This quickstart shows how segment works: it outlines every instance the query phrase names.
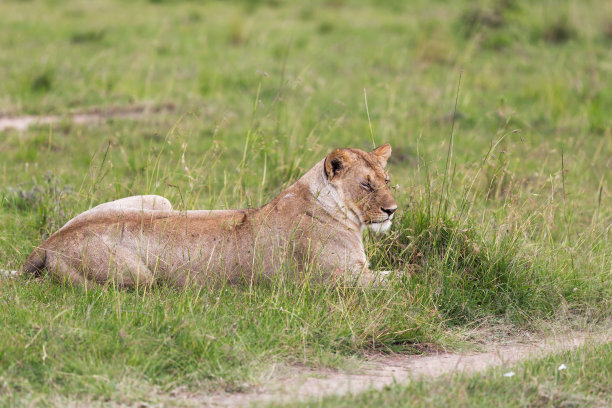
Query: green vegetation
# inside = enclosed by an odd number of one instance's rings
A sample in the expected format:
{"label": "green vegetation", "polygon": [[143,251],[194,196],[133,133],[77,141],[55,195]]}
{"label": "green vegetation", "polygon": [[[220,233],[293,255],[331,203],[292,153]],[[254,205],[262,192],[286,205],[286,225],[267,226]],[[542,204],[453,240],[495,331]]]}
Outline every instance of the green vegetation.
{"label": "green vegetation", "polygon": [[[139,120],[109,119],[93,124],[60,123],[30,127],[27,131],[0,130],[0,269],[18,269],[31,249],[73,216],[96,204],[133,194],[162,194],[178,209],[249,207],[263,205],[335,147],[368,147],[390,141],[394,150],[389,167],[401,211],[389,236],[366,236],[373,269],[398,270],[387,289],[326,288],[315,282],[282,280],[260,287],[207,287],[184,291],[158,286],[147,292],[65,287],[49,280],[0,279],[0,405],[63,404],[68,400],[97,403],[155,401],[156,395],[184,387],[190,390],[239,390],[255,382],[276,363],[339,367],[373,349],[414,352],[426,347],[463,348],[477,338],[480,326],[538,330],[540,326],[596,324],[610,315],[612,294],[612,195],[612,145],[610,56],[612,13],[610,2],[442,1],[387,2],[355,1],[286,2],[282,1],[196,2],[182,1],[1,1],[0,5],[0,115],[117,111],[135,106],[173,106]],[[440,385],[423,382],[354,400],[330,400],[329,404],[369,403],[415,391],[421,396]],[[535,398],[527,373],[544,374],[544,363],[525,363],[525,378],[504,393]],[[471,376],[456,386],[475,390],[466,399],[500,388],[506,378],[483,381]],[[591,368],[610,383],[609,366],[584,361],[585,388],[601,386]],[[550,388],[573,392],[561,373]],[[461,75],[456,112],[453,108]]]}

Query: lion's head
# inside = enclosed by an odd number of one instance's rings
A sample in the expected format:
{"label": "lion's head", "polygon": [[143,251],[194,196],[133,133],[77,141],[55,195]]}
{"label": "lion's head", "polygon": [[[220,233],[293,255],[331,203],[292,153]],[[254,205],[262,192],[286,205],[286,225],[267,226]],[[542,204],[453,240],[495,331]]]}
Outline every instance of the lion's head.
{"label": "lion's head", "polygon": [[390,227],[393,215],[397,208],[397,204],[391,193],[389,186],[390,180],[385,168],[392,149],[389,144],[385,144],[369,152],[351,148],[347,149],[336,149],[327,156],[324,162],[325,175],[338,193],[341,203],[358,218],[362,226],[366,226],[377,232],[384,232]]}

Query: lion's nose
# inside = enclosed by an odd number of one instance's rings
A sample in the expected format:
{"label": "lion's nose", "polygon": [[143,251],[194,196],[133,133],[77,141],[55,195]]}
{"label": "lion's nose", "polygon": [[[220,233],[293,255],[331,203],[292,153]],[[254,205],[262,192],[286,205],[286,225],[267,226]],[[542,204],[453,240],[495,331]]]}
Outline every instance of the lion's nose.
{"label": "lion's nose", "polygon": [[396,207],[390,208],[385,208],[381,207],[381,210],[386,213],[390,216],[397,210],[397,205]]}

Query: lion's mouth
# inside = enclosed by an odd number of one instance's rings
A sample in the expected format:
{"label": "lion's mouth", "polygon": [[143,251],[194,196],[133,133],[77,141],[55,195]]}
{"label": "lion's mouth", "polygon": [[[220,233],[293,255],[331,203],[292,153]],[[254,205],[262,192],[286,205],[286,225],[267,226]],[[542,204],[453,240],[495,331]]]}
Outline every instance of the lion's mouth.
{"label": "lion's mouth", "polygon": [[372,220],[367,223],[369,224],[382,224],[386,222],[390,222],[392,221],[392,217],[387,217],[387,218],[383,220],[375,221]]}
{"label": "lion's mouth", "polygon": [[376,233],[384,233],[390,229],[392,224],[392,217],[388,217],[387,219],[381,220],[371,221],[367,223],[367,227],[372,230]]}

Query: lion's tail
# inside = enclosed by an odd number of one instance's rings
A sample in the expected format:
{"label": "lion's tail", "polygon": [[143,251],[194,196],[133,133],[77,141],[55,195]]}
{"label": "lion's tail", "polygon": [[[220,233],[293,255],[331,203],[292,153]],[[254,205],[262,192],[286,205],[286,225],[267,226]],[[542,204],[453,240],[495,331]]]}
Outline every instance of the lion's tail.
{"label": "lion's tail", "polygon": [[34,250],[27,259],[24,265],[21,270],[21,274],[36,275],[40,274],[46,265],[47,252],[45,248],[38,247]]}

